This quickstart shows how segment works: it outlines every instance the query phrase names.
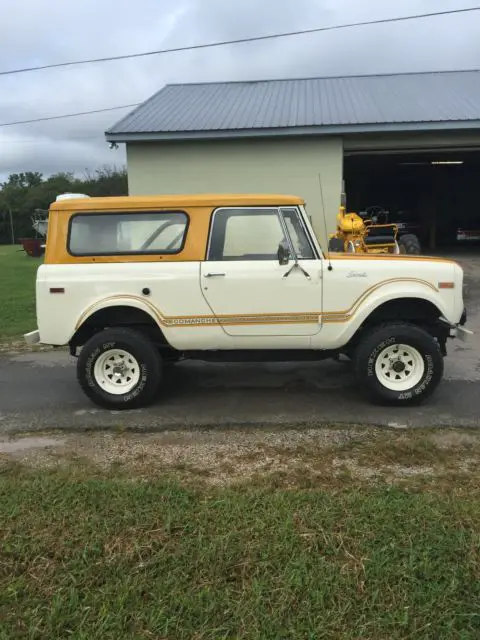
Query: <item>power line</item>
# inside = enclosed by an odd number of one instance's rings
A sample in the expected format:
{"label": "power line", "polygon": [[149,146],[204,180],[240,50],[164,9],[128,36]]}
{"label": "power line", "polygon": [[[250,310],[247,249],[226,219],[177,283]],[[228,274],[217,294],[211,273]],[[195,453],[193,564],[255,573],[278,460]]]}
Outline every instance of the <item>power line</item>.
{"label": "power line", "polygon": [[77,136],[65,138],[50,138],[42,137],[26,139],[18,139],[0,138],[0,146],[3,144],[7,145],[14,144],[38,144],[51,143],[55,144],[69,142],[75,142],[85,140],[91,140],[96,139],[105,141],[105,137],[102,135],[90,135],[88,136]]}
{"label": "power line", "polygon": [[280,33],[266,34],[266,35],[229,40],[186,46],[121,55],[56,63],[31,67],[0,71],[0,76],[17,74],[55,68],[129,59],[172,53],[210,48],[275,39],[289,37],[305,35],[327,31],[345,29],[349,28],[421,19],[437,16],[466,13],[480,10],[480,6],[475,7],[449,10],[374,20],[349,23]]}
{"label": "power line", "polygon": [[8,122],[4,123],[0,123],[0,127],[12,126],[15,125],[35,123],[40,122],[68,118],[100,113],[105,112],[128,108],[132,108],[138,106],[140,103],[131,104],[118,106],[98,109],[74,113],[51,116],[37,118],[35,119]]}
{"label": "power line", "polygon": [[[140,102],[131,104],[92,110],[74,113],[42,117],[28,120],[7,122],[5,123],[0,123],[0,127],[14,126],[15,125],[36,123],[39,122],[56,120],[66,118],[70,118],[118,110],[137,107],[141,104]],[[444,73],[458,72],[456,73],[467,72],[480,71],[477,67],[468,69],[449,70]],[[426,71],[422,72],[414,72],[415,74],[430,73],[443,73],[443,71]],[[338,76],[324,76],[323,79],[335,78]],[[345,78],[351,77],[354,78],[364,76],[339,76]],[[399,75],[404,75],[400,73]]]}

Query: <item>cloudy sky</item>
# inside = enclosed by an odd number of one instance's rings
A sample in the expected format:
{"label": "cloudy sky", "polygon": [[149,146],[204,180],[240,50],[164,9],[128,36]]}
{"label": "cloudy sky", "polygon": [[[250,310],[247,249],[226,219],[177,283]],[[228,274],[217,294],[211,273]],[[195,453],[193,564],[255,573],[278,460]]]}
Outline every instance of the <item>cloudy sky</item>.
{"label": "cloudy sky", "polygon": [[[167,83],[402,72],[429,70],[480,68],[480,12],[439,17],[407,22],[363,27],[250,44],[33,72],[0,77],[0,124],[21,120],[141,102]],[[343,23],[476,6],[480,3],[469,0],[298,0],[87,0],[58,3],[53,0],[17,0],[3,4],[0,26],[0,71],[63,61],[115,55]],[[80,172],[106,164],[124,165],[124,150],[109,150],[103,136],[105,130],[129,110],[124,110],[40,123],[0,127],[0,181],[13,171],[34,170],[48,174],[59,171]]]}

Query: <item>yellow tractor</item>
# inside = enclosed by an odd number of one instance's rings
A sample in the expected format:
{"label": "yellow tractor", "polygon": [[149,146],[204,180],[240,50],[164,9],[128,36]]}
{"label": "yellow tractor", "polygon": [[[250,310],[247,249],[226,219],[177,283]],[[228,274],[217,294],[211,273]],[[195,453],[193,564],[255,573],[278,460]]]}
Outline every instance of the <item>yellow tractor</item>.
{"label": "yellow tractor", "polygon": [[333,252],[363,253],[376,254],[420,254],[420,245],[416,236],[409,234],[398,237],[398,226],[392,223],[384,224],[377,224],[373,218],[364,218],[353,212],[347,213],[345,207],[341,205],[337,218],[336,232],[329,237],[329,250]]}

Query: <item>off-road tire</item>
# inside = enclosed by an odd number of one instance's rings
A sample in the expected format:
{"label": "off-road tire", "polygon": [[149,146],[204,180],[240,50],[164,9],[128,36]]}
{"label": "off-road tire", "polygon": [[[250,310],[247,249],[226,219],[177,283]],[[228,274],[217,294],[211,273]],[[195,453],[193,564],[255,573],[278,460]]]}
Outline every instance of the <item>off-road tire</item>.
{"label": "off-road tire", "polygon": [[[375,328],[368,332],[361,340],[356,349],[354,357],[354,370],[359,383],[373,402],[378,404],[404,406],[420,404],[432,394],[443,377],[443,358],[437,341],[426,331],[418,326],[406,323],[388,323]],[[408,345],[417,351],[423,360],[424,370],[421,379],[411,388],[400,390],[393,390],[386,387],[377,376],[376,365],[378,357],[387,348],[396,344]]]}
{"label": "off-road tire", "polygon": [[[150,404],[155,398],[162,379],[162,359],[155,346],[145,335],[138,331],[128,328],[110,328],[95,334],[82,348],[77,361],[77,379],[82,389],[92,402],[104,408],[122,410],[144,407]],[[127,393],[119,395],[106,392],[96,380],[94,372],[96,361],[101,355],[112,349],[120,349],[132,355],[138,363],[140,368],[140,376],[137,385]]]}
{"label": "off-road tire", "polygon": [[406,234],[399,237],[397,241],[401,254],[417,255],[421,255],[421,245],[419,240],[417,236],[413,234]]}

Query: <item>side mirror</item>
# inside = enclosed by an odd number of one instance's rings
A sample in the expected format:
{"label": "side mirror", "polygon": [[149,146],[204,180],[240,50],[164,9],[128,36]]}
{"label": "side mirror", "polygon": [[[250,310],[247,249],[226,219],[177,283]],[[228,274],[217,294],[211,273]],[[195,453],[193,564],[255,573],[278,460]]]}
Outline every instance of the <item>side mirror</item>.
{"label": "side mirror", "polygon": [[290,250],[288,244],[286,240],[282,240],[279,245],[277,253],[278,261],[280,265],[288,265],[290,258]]}

